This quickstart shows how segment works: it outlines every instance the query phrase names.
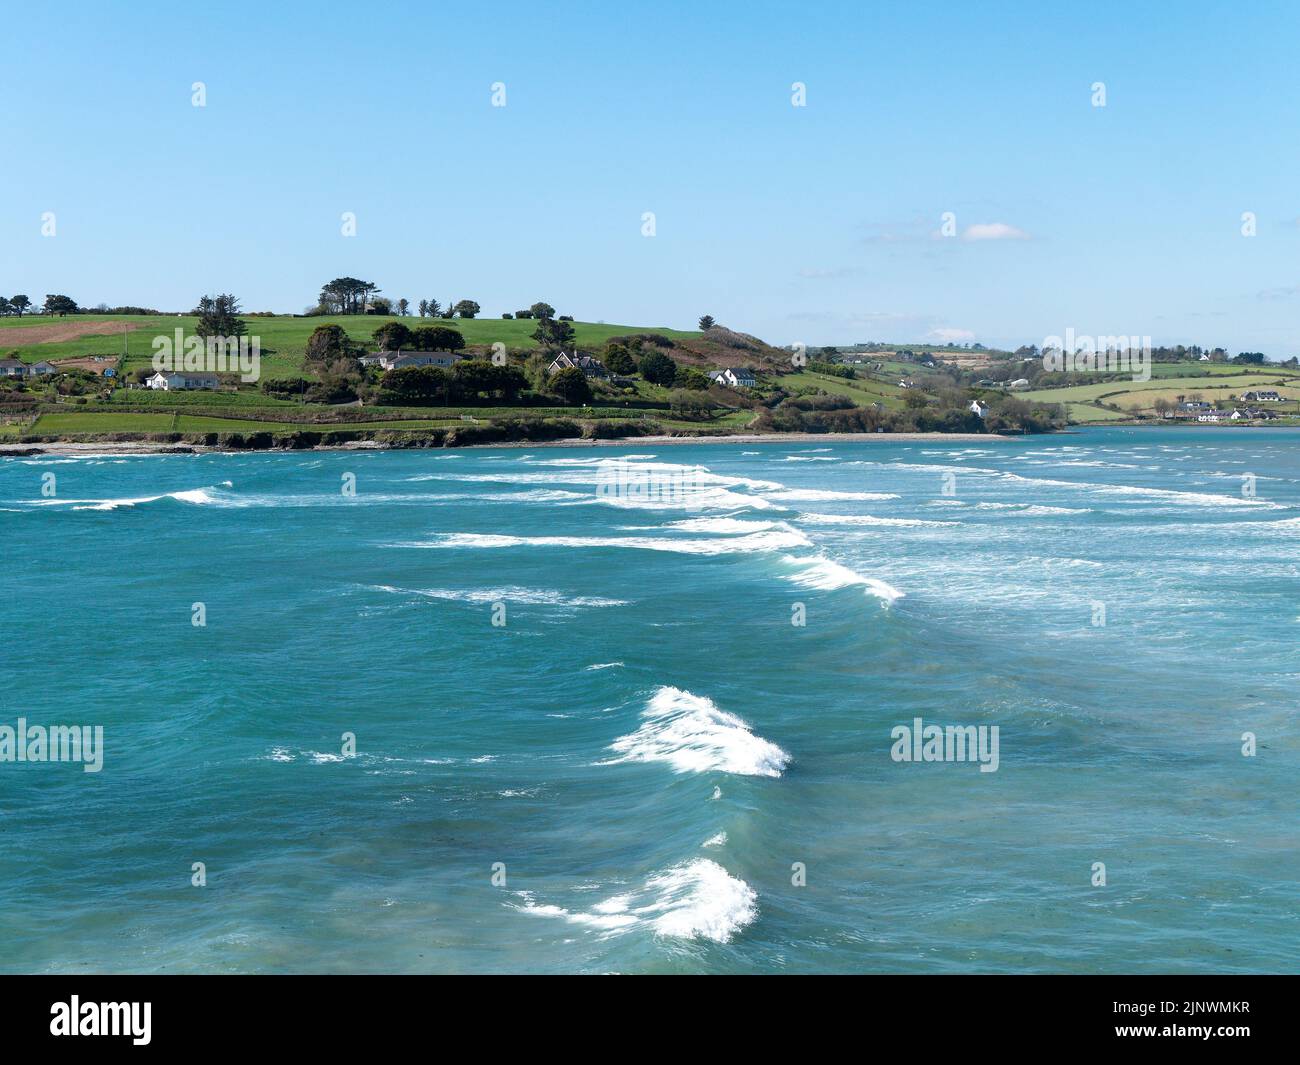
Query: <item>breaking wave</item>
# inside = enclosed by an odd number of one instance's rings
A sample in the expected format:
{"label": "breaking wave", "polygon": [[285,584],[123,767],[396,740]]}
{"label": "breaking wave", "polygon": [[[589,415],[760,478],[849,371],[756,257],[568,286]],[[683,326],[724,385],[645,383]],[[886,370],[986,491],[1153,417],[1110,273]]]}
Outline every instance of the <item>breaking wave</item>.
{"label": "breaking wave", "polygon": [[573,911],[554,905],[538,904],[530,892],[519,892],[522,901],[512,906],[527,915],[562,919],[571,924],[593,928],[608,936],[625,934],[639,927],[647,928],[657,935],[690,939],[702,938],[724,944],[757,917],[757,894],[744,881],[730,875],[723,867],[708,859],[694,859],[650,876],[640,889],[613,896],[584,911]]}
{"label": "breaking wave", "polygon": [[620,756],[602,764],[608,765],[629,762],[661,762],[670,765],[676,773],[718,771],[747,776],[780,777],[791,757],[778,746],[755,734],[743,719],[721,710],[708,697],[698,696],[674,687],[664,686],[657,690],[642,713],[642,723],[636,732],[616,739],[610,747]]}

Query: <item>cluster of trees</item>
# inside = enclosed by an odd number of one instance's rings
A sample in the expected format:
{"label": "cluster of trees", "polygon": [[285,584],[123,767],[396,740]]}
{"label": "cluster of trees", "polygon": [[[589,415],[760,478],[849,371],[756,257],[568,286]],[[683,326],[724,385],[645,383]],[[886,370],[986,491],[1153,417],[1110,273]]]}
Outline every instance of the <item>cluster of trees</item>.
{"label": "cluster of trees", "polygon": [[27,295],[19,294],[11,297],[0,297],[0,316],[14,315],[21,317],[31,305],[31,301]]}
{"label": "cluster of trees", "polygon": [[514,404],[529,382],[517,367],[506,365],[499,366],[488,360],[466,358],[447,370],[437,367],[407,367],[387,372],[382,379],[378,400],[387,405],[424,406],[458,403],[493,403]]}
{"label": "cluster of trees", "polygon": [[644,337],[628,337],[624,338],[611,338],[603,351],[601,361],[611,372],[624,376],[639,372],[646,381],[666,387],[676,383],[692,387],[682,374],[696,373],[703,379],[703,388],[708,386],[707,376],[692,368],[682,370],[674,360],[663,352],[647,345]]}
{"label": "cluster of trees", "polygon": [[1042,432],[1062,428],[1066,425],[1063,408],[1031,404],[1013,396],[998,397],[991,403],[986,417],[982,419],[966,406],[945,402],[913,404],[903,411],[891,411],[880,406],[858,407],[848,397],[822,395],[786,398],[773,409],[761,411],[756,427],[779,431],[830,432]]}
{"label": "cluster of trees", "polygon": [[[418,306],[419,317],[426,317],[449,319],[457,317],[473,320],[481,311],[481,306],[474,300],[461,300],[454,303],[449,301],[445,307],[437,300],[421,300]],[[400,313],[404,316],[410,313],[405,308],[408,301],[402,300],[398,302],[402,309]]]}
{"label": "cluster of trees", "polygon": [[318,297],[318,309],[320,313],[339,314],[363,314],[367,304],[380,289],[375,283],[350,277],[335,278],[323,286]]}
{"label": "cluster of trees", "polygon": [[378,351],[412,350],[417,351],[459,351],[465,348],[465,339],[458,330],[441,326],[428,326],[412,329],[400,322],[391,322],[374,331],[372,339]]}

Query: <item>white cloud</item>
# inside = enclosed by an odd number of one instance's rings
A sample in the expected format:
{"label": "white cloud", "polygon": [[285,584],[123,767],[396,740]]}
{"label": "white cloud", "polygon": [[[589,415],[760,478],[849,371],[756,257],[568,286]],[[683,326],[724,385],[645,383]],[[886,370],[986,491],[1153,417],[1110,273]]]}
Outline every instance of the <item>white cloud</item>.
{"label": "white cloud", "polygon": [[967,241],[1002,240],[1030,240],[1030,235],[1022,230],[1005,223],[996,222],[994,223],[978,223],[967,226],[962,235],[962,240]]}
{"label": "white cloud", "polygon": [[976,334],[971,330],[956,328],[941,327],[932,329],[927,334],[927,338],[945,344],[972,342],[975,338]]}

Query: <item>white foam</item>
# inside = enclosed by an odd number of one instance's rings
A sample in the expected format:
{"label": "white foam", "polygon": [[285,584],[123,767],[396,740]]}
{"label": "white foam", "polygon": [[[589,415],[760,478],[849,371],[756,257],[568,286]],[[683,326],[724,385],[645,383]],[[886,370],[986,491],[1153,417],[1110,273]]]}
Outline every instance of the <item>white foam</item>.
{"label": "white foam", "polygon": [[651,876],[639,890],[614,895],[585,911],[572,911],[552,904],[538,904],[529,892],[519,892],[521,904],[514,904],[519,911],[528,915],[562,919],[571,924],[593,928],[608,936],[624,934],[638,927],[647,926],[657,935],[689,939],[704,938],[724,944],[757,917],[757,895],[750,886],[710,859],[695,859]]}
{"label": "white foam", "polygon": [[144,497],[130,497],[103,499],[48,499],[28,501],[31,505],[52,506],[66,506],[75,511],[109,511],[157,502],[164,499],[171,499],[195,505],[204,505],[216,502],[208,489],[193,489]]}
{"label": "white foam", "polygon": [[884,605],[888,605],[903,597],[905,593],[880,579],[863,575],[841,564],[822,556],[812,558],[786,557],[785,562],[801,567],[799,571],[786,578],[801,586],[824,590],[836,590],[848,587],[863,586],[865,594],[872,595],[882,600]]}
{"label": "white foam", "polygon": [[780,502],[818,502],[842,500],[849,501],[880,501],[898,499],[898,494],[874,492],[854,492],[812,489],[785,489],[765,494],[767,499]]}
{"label": "white foam", "polygon": [[810,524],[819,525],[868,526],[917,527],[929,527],[960,526],[963,522],[881,517],[869,515],[838,515],[805,513],[799,516],[799,521]]}
{"label": "white foam", "polygon": [[1033,516],[1075,515],[1092,512],[1089,508],[1071,508],[1021,503],[998,502],[980,502],[975,505],[978,510],[996,510],[1015,511],[1018,515]]}
{"label": "white foam", "polygon": [[781,550],[811,545],[807,537],[795,530],[775,530],[766,532],[706,540],[662,537],[518,536],[499,534],[457,533],[442,534],[438,540],[397,543],[388,546],[412,548],[472,548],[481,549],[525,547],[616,548],[648,550],[695,555],[716,555]]}
{"label": "white foam", "polygon": [[1260,506],[1270,509],[1280,509],[1282,505],[1253,498],[1228,496],[1205,493],[1195,493],[1147,487],[1076,482],[1024,477],[1010,473],[1002,473],[1003,478],[1020,483],[1146,498],[1159,499],[1181,505],[1209,507]]}
{"label": "white foam", "polygon": [[678,520],[668,523],[668,527],[682,531],[726,535],[773,531],[774,529],[791,530],[791,526],[785,523],[759,520],[747,520],[728,517],[711,517]]}
{"label": "white foam", "polygon": [[627,605],[628,601],[597,597],[570,597],[559,591],[513,587],[489,589],[408,589],[384,585],[371,586],[384,592],[471,603],[487,603],[506,602],[536,605],[549,605],[565,607],[603,607]]}
{"label": "white foam", "polygon": [[630,762],[662,762],[671,766],[676,773],[718,771],[750,776],[779,777],[791,758],[784,750],[752,732],[745,720],[719,709],[710,699],[668,685],[657,689],[642,713],[642,723],[636,732],[616,739],[610,747],[621,756],[603,764]]}

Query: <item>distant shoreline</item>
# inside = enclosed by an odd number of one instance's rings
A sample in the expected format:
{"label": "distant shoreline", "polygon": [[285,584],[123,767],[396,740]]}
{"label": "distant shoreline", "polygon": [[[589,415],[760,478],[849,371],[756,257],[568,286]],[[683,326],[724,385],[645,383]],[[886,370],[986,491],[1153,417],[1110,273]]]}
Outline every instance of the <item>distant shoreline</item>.
{"label": "distant shoreline", "polygon": [[964,443],[1019,440],[1021,435],[962,433],[909,433],[814,433],[746,434],[691,437],[658,435],[610,439],[569,438],[540,441],[504,441],[426,448],[395,447],[370,441],[357,441],[295,449],[285,448],[247,449],[191,444],[144,441],[68,441],[0,444],[0,457],[18,457],[40,455],[70,456],[108,453],[141,454],[278,453],[300,453],[305,451],[442,450],[462,450],[492,448],[565,448],[667,446],[702,444],[732,444],[749,445],[830,442],[844,443],[935,442],[946,441]]}

